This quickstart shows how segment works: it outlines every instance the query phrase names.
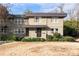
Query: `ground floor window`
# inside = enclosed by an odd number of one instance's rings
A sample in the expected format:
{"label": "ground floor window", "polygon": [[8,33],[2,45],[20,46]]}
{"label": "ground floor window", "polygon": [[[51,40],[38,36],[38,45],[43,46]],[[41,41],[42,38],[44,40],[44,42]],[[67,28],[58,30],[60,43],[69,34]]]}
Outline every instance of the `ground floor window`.
{"label": "ground floor window", "polygon": [[58,32],[58,28],[55,28],[55,31]]}
{"label": "ground floor window", "polygon": [[6,34],[8,31],[8,27],[6,26],[4,26],[0,28],[1,33]]}
{"label": "ground floor window", "polygon": [[18,29],[14,29],[14,33],[17,34],[23,34],[25,30],[24,28],[16,28]]}
{"label": "ground floor window", "polygon": [[51,31],[53,33],[58,32],[58,28],[52,28]]}
{"label": "ground floor window", "polygon": [[54,29],[53,28],[51,29],[52,33],[54,33]]}

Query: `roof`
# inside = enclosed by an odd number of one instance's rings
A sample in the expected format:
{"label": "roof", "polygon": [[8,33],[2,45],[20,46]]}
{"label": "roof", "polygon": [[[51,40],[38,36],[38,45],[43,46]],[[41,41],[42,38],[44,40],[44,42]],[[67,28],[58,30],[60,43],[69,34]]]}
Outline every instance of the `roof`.
{"label": "roof", "polygon": [[31,28],[47,28],[47,26],[45,25],[28,25],[24,27],[29,28],[27,27]]}
{"label": "roof", "polygon": [[24,16],[29,17],[37,16],[48,17],[63,17],[63,18],[67,16],[67,14],[65,13],[28,13]]}
{"label": "roof", "polygon": [[21,25],[17,26],[14,27],[20,27],[31,28],[48,28],[48,26],[46,25]]}
{"label": "roof", "polygon": [[28,13],[24,15],[9,15],[9,17],[13,18],[11,17],[16,18],[22,18],[33,17],[37,16],[37,17],[41,16],[39,17],[56,17],[63,18],[67,16],[67,14],[65,13]]}

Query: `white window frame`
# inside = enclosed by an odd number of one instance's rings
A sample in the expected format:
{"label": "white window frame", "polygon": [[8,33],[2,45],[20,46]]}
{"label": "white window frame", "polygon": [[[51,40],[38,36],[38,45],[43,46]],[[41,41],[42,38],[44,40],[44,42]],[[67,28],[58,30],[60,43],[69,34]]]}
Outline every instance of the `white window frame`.
{"label": "white window frame", "polygon": [[52,17],[51,22],[56,23],[58,23],[58,18],[53,18]]}
{"label": "white window frame", "polygon": [[55,28],[55,32],[58,32],[60,30],[57,28]]}
{"label": "white window frame", "polygon": [[35,22],[39,22],[39,18],[41,17],[37,16],[35,18]]}
{"label": "white window frame", "polygon": [[54,33],[54,28],[53,29],[52,27],[51,32]]}
{"label": "white window frame", "polygon": [[22,19],[19,18],[17,18],[13,21],[17,24],[23,24],[24,20],[25,19],[20,18]]}
{"label": "white window frame", "polygon": [[[56,31],[58,34],[59,29],[57,28],[53,28],[51,30],[52,33],[56,33]],[[57,29],[57,31],[55,30]],[[53,29],[53,32],[52,30]]]}
{"label": "white window frame", "polygon": [[25,33],[25,29],[23,28],[16,28],[18,29],[14,29],[14,33],[17,34],[24,34]]}

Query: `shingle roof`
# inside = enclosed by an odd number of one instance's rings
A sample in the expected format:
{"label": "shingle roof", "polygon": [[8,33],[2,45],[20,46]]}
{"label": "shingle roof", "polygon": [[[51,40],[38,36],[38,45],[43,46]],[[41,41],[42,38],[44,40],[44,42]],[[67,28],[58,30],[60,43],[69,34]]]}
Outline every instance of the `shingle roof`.
{"label": "shingle roof", "polygon": [[24,15],[11,15],[8,17],[15,17],[20,18],[23,17],[21,18],[32,17],[38,16],[45,17],[59,17],[63,18],[67,16],[67,14],[65,13],[28,13]]}
{"label": "shingle roof", "polygon": [[38,16],[51,17],[66,17],[68,15],[65,13],[27,13],[25,16],[29,17],[34,16]]}
{"label": "shingle roof", "polygon": [[31,28],[47,28],[49,26],[45,25],[21,25],[17,26],[17,25],[14,27],[18,28],[16,27],[20,27]]}
{"label": "shingle roof", "polygon": [[24,27],[30,28],[28,27],[33,28],[41,28],[39,27],[43,28],[47,28],[47,26],[45,25],[28,25]]}

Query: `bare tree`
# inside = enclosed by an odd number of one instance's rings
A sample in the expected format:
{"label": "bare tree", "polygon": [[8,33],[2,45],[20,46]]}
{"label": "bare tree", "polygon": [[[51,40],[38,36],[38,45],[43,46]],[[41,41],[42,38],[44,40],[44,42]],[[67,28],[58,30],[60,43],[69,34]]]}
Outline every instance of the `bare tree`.
{"label": "bare tree", "polygon": [[7,7],[6,7],[2,4],[0,4],[0,35],[2,32],[4,28],[4,32],[7,27],[6,25],[7,17],[9,13],[7,9]]}
{"label": "bare tree", "polygon": [[0,18],[1,18],[5,19],[7,16],[9,12],[8,13],[7,7],[6,7],[1,4],[0,5]]}
{"label": "bare tree", "polygon": [[24,14],[28,13],[32,13],[32,10],[28,9],[24,11]]}
{"label": "bare tree", "polygon": [[64,9],[63,11],[64,7],[64,4],[61,4],[57,6],[53,11],[53,12],[58,13],[64,13]]}
{"label": "bare tree", "polygon": [[77,36],[79,36],[79,3],[75,4],[75,10],[77,23],[76,22],[77,25],[77,29],[76,27],[77,32]]}
{"label": "bare tree", "polygon": [[58,6],[60,13],[63,13],[64,11],[63,12],[64,4],[61,4]]}
{"label": "bare tree", "polygon": [[69,9],[67,12],[68,15],[70,20],[73,20],[75,18],[74,15],[75,9]]}

